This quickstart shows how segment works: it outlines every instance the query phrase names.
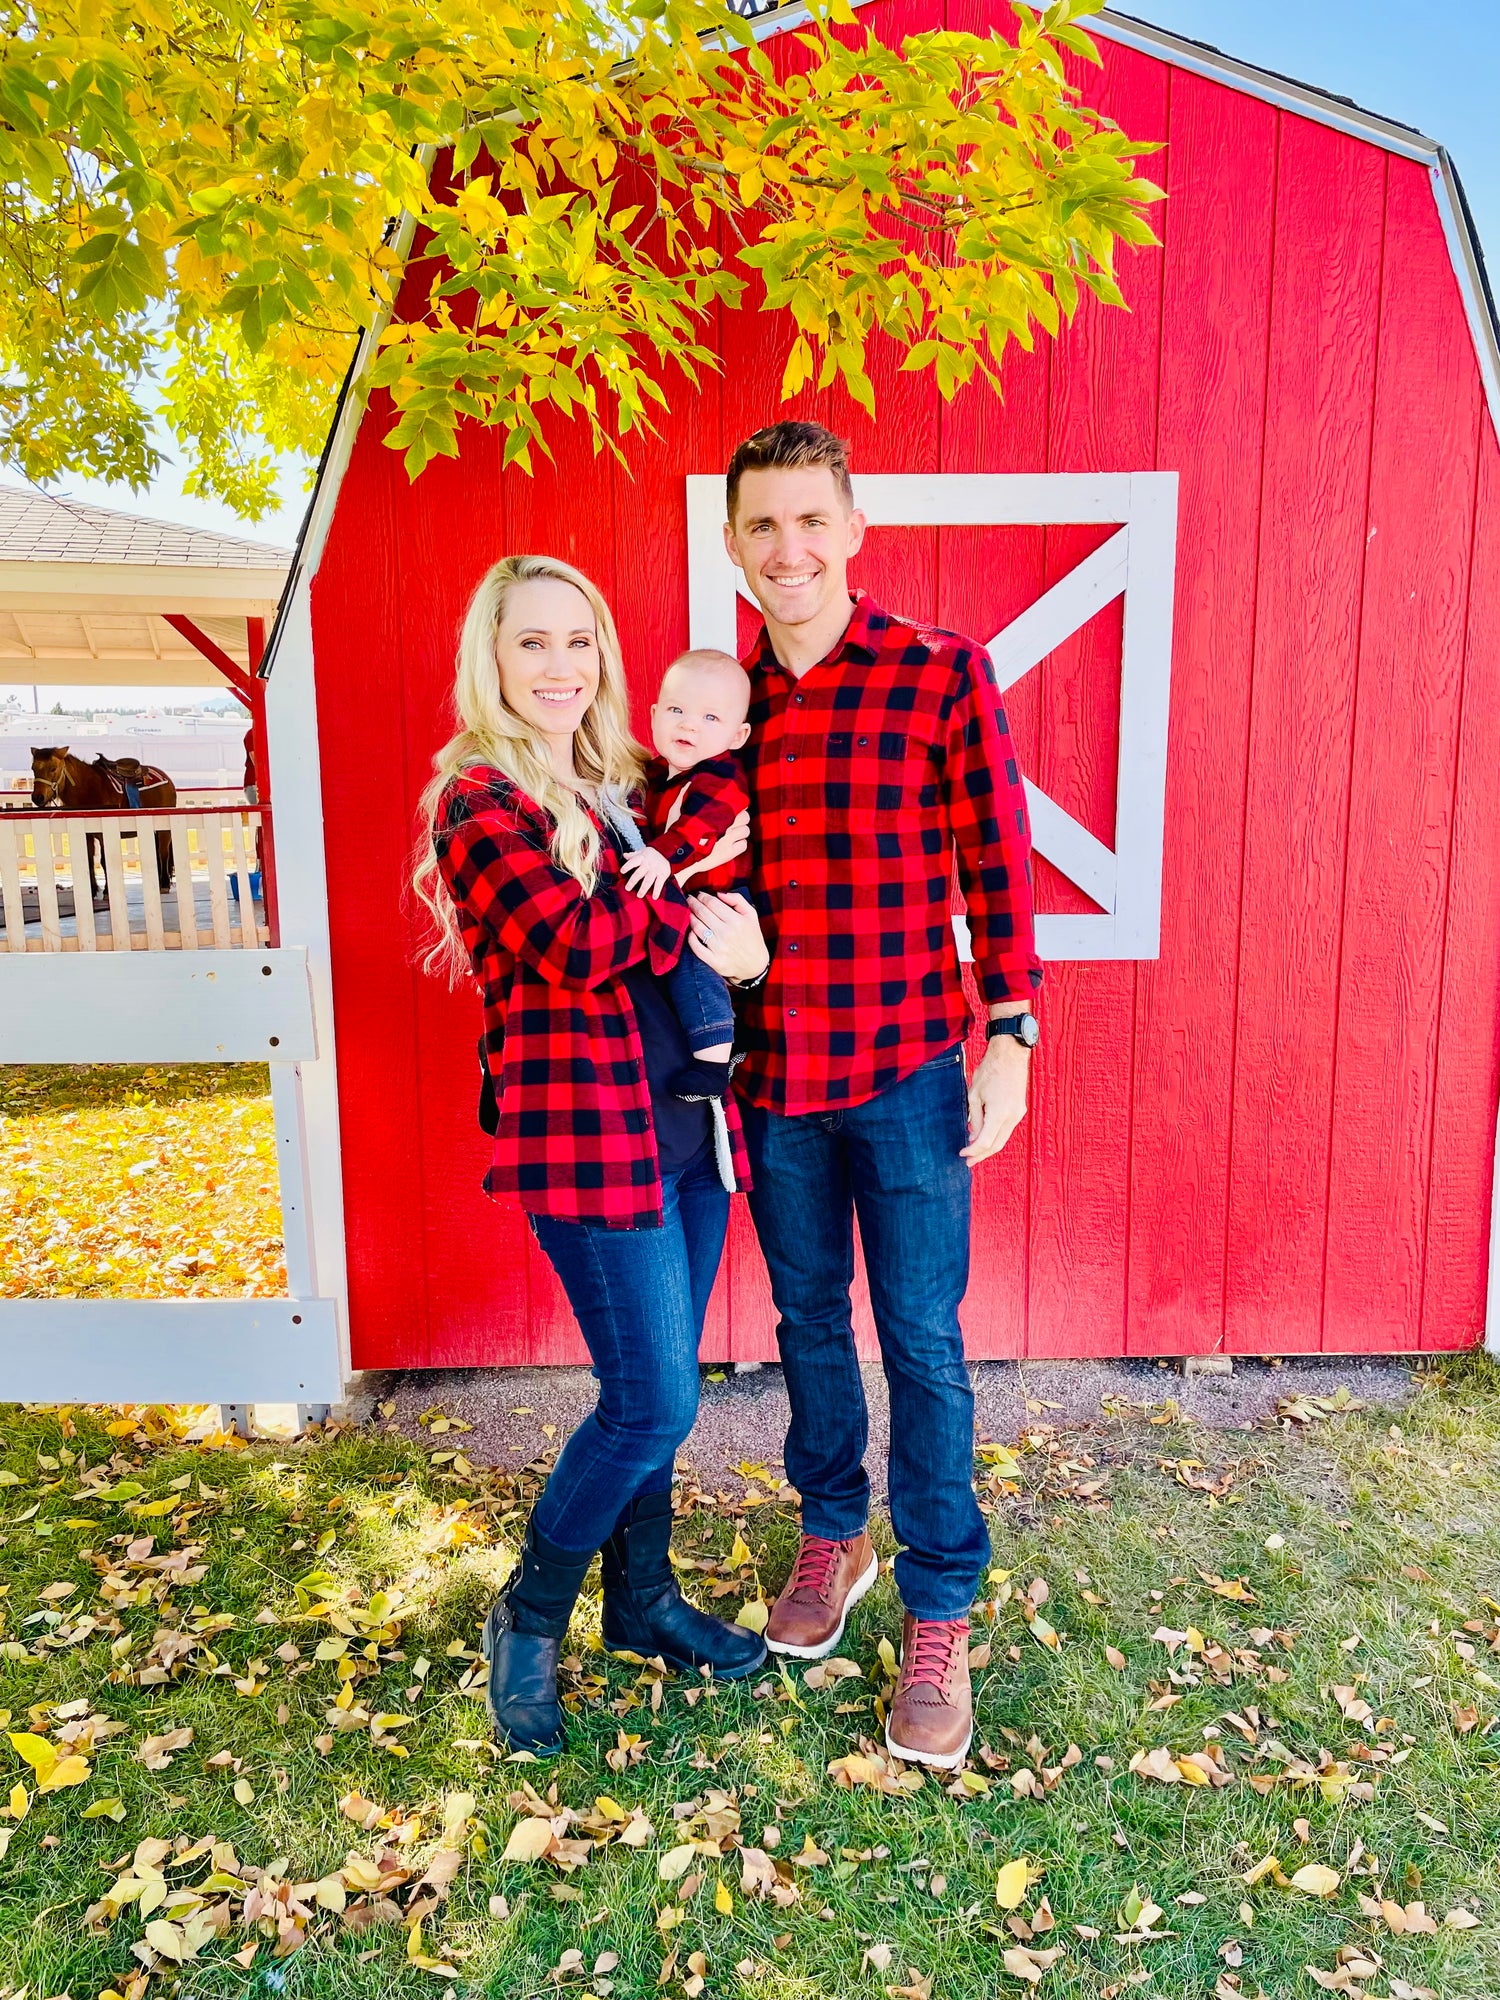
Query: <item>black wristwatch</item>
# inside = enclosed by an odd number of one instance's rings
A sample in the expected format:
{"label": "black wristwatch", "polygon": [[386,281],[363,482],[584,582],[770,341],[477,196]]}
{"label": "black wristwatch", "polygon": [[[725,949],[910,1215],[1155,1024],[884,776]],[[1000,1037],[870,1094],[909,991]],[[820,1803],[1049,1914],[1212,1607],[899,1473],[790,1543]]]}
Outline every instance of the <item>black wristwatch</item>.
{"label": "black wristwatch", "polygon": [[1003,1036],[1014,1036],[1026,1049],[1032,1049],[1038,1044],[1040,1033],[1039,1024],[1034,1014],[1027,1012],[1011,1016],[992,1019],[987,1024],[987,1041]]}

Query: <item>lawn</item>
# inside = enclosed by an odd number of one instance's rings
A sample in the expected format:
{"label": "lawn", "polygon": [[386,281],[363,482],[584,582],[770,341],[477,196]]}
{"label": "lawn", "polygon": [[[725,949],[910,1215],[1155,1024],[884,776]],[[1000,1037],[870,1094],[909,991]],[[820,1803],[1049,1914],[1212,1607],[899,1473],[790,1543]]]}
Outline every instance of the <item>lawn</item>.
{"label": "lawn", "polygon": [[[483,1609],[509,1565],[539,1468],[511,1476],[472,1466],[440,1416],[419,1446],[376,1427],[286,1445],[189,1444],[165,1412],[5,1411],[0,1421],[0,1697],[11,1747],[0,1738],[0,1992],[33,1995],[460,1993],[625,1996],[1045,1996],[1494,1996],[1500,1989],[1497,1905],[1500,1518],[1494,1469],[1500,1382],[1479,1358],[1425,1373],[1400,1422],[1300,1403],[1267,1428],[1218,1436],[1192,1429],[1170,1405],[1105,1410],[1085,1429],[1034,1428],[980,1465],[996,1563],[974,1634],[979,1729],[970,1768],[948,1785],[872,1754],[898,1613],[888,1576],[853,1617],[839,1668],[773,1672],[742,1689],[686,1685],[597,1651],[597,1601],[581,1605],[567,1671],[574,1747],[556,1764],[497,1758],[489,1744],[474,1650]],[[767,1469],[750,1467],[731,1495],[683,1487],[688,1586],[733,1610],[783,1578],[794,1518]]]}
{"label": "lawn", "polygon": [[0,1066],[0,1297],[94,1296],[195,1297],[285,1294],[286,1287],[272,1113],[265,1065]]}

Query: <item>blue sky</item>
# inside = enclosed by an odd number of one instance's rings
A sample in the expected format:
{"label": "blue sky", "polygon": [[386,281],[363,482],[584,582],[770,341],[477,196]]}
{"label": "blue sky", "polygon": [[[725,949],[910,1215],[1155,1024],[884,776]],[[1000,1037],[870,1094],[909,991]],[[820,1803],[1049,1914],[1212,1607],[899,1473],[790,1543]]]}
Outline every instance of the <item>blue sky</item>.
{"label": "blue sky", "polygon": [[[1463,179],[1495,284],[1500,288],[1500,0],[1430,0],[1422,7],[1405,0],[1127,0],[1122,10],[1246,60],[1353,99],[1366,108],[1411,124],[1447,146]],[[284,478],[281,514],[252,526],[241,525],[222,507],[188,498],[169,471],[146,496],[81,480],[66,481],[57,489],[69,497],[290,545],[305,504],[299,471],[289,463]]]}

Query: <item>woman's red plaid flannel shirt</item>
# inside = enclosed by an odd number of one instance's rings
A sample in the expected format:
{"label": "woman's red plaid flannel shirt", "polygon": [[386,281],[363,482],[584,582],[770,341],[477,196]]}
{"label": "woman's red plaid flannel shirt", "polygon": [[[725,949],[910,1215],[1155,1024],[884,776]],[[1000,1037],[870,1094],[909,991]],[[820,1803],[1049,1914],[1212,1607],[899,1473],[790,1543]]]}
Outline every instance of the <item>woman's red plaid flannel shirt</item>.
{"label": "woman's red plaid flannel shirt", "polygon": [[[673,883],[653,902],[637,897],[622,885],[616,841],[602,822],[598,885],[592,897],[550,860],[551,820],[500,771],[478,766],[456,777],[441,796],[434,826],[435,850],[481,990],[487,1057],[499,1102],[500,1120],[485,1188],[491,1195],[518,1195],[522,1209],[570,1220],[596,1220],[621,1229],[660,1227],[663,1207],[653,1122],[636,1015],[621,973],[642,962],[656,975],[671,969],[685,947],[689,920],[685,899]],[[749,1186],[748,1164],[733,1099],[725,1107],[738,1186]]]}

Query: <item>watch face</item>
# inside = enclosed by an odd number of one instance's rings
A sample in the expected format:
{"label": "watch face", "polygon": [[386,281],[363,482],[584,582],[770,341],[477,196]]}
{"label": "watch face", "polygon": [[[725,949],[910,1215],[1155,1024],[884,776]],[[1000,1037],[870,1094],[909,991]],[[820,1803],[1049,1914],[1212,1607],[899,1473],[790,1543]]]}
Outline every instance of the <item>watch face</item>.
{"label": "watch face", "polygon": [[1028,1013],[1020,1017],[1019,1037],[1023,1044],[1029,1048],[1036,1046],[1039,1040],[1039,1024],[1034,1016]]}

